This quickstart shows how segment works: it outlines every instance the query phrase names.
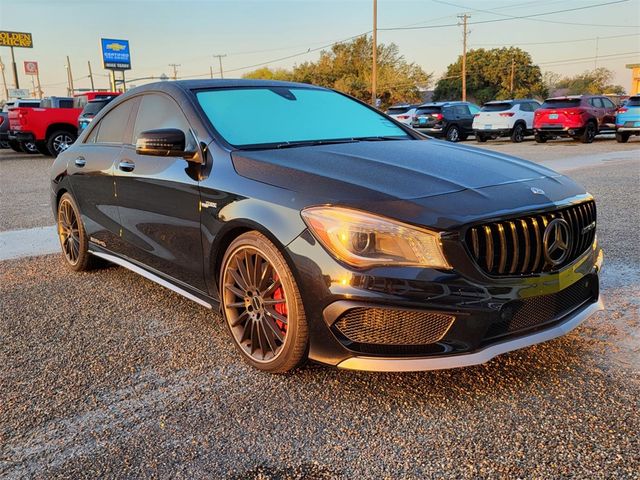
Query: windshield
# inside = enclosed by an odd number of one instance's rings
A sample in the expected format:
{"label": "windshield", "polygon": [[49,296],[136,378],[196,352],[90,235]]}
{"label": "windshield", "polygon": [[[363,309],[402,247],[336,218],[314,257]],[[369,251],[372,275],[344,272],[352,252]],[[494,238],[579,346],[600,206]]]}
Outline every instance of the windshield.
{"label": "windshield", "polygon": [[433,106],[435,107],[422,107],[417,110],[416,113],[418,115],[430,114],[435,113],[441,113],[441,107],[437,107]]}
{"label": "windshield", "polygon": [[94,115],[98,113],[108,102],[109,101],[94,101],[87,103],[84,108],[81,115]]}
{"label": "windshield", "polygon": [[345,96],[332,91],[312,88],[258,87],[249,88],[226,88],[197,92],[197,100],[213,126],[228,143],[236,147],[266,147],[299,142],[319,142],[337,140],[349,140],[367,137],[408,139],[413,138],[383,115]]}
{"label": "windshield", "polygon": [[545,101],[541,107],[542,108],[546,108],[550,109],[557,108],[568,108],[577,107],[581,104],[581,99],[577,98],[578,99],[550,99]]}
{"label": "windshield", "polygon": [[508,110],[512,107],[512,104],[508,102],[504,102],[502,103],[492,103],[486,104],[482,107],[481,111],[484,112],[498,112]]}
{"label": "windshield", "polygon": [[629,98],[626,104],[626,106],[640,106],[640,96],[635,96]]}
{"label": "windshield", "polygon": [[389,115],[398,115],[406,113],[413,108],[409,106],[405,106],[407,107],[391,107],[385,112]]}

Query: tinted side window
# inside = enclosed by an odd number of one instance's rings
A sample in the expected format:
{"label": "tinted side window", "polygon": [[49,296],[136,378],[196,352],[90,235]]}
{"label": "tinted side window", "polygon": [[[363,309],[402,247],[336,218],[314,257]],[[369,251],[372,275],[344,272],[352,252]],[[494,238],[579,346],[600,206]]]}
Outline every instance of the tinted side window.
{"label": "tinted side window", "polygon": [[603,108],[602,102],[600,98],[592,98],[591,100],[590,98],[590,103],[593,107],[598,108]]}
{"label": "tinted side window", "polygon": [[469,108],[465,105],[457,105],[459,106],[455,106],[455,112],[457,115],[464,116],[469,116],[470,114]]}
{"label": "tinted side window", "polygon": [[59,108],[73,108],[73,100],[60,100],[59,104]]}
{"label": "tinted side window", "polygon": [[604,106],[604,108],[613,109],[611,108],[616,108],[614,103],[612,101],[607,98],[602,98],[604,99],[601,99]]}
{"label": "tinted side window", "polygon": [[121,144],[125,142],[124,136],[128,125],[128,122],[134,103],[133,101],[127,101],[109,112],[103,117],[98,126],[98,131],[96,139],[96,143],[112,143]]}
{"label": "tinted side window", "polygon": [[165,95],[157,94],[148,94],[142,97],[133,133],[134,142],[140,133],[149,130],[168,128],[175,128],[181,130],[185,133],[187,148],[195,148],[195,143],[193,137],[190,133],[190,127],[187,120],[175,101]]}
{"label": "tinted side window", "polygon": [[529,112],[534,111],[532,110],[532,106],[530,103],[526,102],[524,103],[519,104],[520,110],[520,111]]}

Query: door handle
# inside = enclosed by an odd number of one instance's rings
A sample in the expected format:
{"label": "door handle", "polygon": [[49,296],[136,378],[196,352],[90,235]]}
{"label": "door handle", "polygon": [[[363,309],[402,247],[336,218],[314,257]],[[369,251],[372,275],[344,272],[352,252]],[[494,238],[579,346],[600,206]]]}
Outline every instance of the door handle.
{"label": "door handle", "polygon": [[132,162],[128,161],[121,161],[118,166],[119,169],[126,172],[130,172],[134,170],[136,165]]}
{"label": "door handle", "polygon": [[86,165],[86,161],[84,157],[77,157],[74,162],[77,167],[81,168],[85,166]]}

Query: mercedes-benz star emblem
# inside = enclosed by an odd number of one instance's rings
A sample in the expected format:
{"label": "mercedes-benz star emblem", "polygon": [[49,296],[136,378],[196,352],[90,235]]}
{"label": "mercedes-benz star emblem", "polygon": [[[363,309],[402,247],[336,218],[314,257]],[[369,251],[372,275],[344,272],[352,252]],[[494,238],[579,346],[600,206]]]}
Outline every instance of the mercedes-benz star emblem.
{"label": "mercedes-benz star emblem", "polygon": [[563,219],[557,218],[551,221],[547,226],[544,232],[543,237],[544,254],[545,258],[551,265],[556,266],[562,264],[567,258],[571,249],[571,236],[569,224]]}
{"label": "mercedes-benz star emblem", "polygon": [[541,189],[536,187],[531,187],[530,189],[533,194],[535,194],[544,195],[545,194],[544,190]]}

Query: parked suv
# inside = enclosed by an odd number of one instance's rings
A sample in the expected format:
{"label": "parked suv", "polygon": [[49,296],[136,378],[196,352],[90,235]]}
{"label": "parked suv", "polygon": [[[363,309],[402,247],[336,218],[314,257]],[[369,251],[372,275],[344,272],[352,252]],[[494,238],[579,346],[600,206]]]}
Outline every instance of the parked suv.
{"label": "parked suv", "polygon": [[534,111],[540,108],[540,103],[534,100],[528,99],[515,99],[513,100],[503,100],[487,102],[483,106],[480,112],[475,115],[473,122],[473,128],[477,142],[485,142],[489,139],[495,139],[499,137],[510,137],[512,142],[518,143],[523,141],[526,135],[533,135],[533,125]]}
{"label": "parked suv", "polygon": [[390,107],[385,113],[396,120],[403,124],[410,125],[412,120],[414,117],[417,105],[403,104],[398,104]]}
{"label": "parked suv", "polygon": [[620,143],[626,143],[631,135],[640,135],[640,96],[633,96],[628,99],[624,105],[618,109],[615,122],[616,126],[616,140]]}
{"label": "parked suv", "polygon": [[535,111],[534,120],[535,141],[539,143],[545,143],[548,139],[560,136],[568,136],[585,143],[591,143],[598,133],[613,132],[615,128],[616,105],[605,96],[592,96],[585,95],[581,96],[556,97],[547,99],[539,109]]}
{"label": "parked suv", "polygon": [[456,142],[462,140],[466,140],[469,135],[473,133],[472,125],[474,116],[480,111],[480,107],[472,103],[456,101],[457,102],[435,102],[419,106],[417,110],[411,126],[423,133],[438,137],[444,137],[447,141]]}
{"label": "parked suv", "polygon": [[114,96],[100,97],[85,103],[82,111],[78,119],[78,136],[87,127],[95,116],[110,102],[119,94],[114,94]]}

